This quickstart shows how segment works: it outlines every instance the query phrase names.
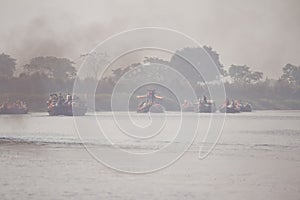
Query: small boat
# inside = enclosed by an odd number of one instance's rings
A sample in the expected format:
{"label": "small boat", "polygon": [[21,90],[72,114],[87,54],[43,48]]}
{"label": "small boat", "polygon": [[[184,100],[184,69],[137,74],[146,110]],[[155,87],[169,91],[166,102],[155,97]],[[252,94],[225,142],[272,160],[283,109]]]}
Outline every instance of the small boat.
{"label": "small boat", "polygon": [[234,106],[228,105],[229,106],[224,105],[218,110],[222,113],[240,113],[240,108]]}
{"label": "small boat", "polygon": [[148,90],[147,94],[145,95],[137,96],[137,98],[141,99],[145,99],[147,100],[143,101],[138,105],[137,110],[138,113],[146,113],[150,112],[155,113],[162,113],[165,111],[163,107],[163,106],[158,103],[154,102],[158,99],[163,99],[163,97],[161,97],[155,94],[155,90]]}
{"label": "small boat", "polygon": [[203,102],[199,104],[198,111],[198,112],[203,113],[212,113],[216,112],[216,106],[214,102],[212,101],[208,101],[205,103]]}
{"label": "small boat", "polygon": [[240,103],[236,100],[231,100],[230,102],[228,98],[226,98],[225,102],[219,109],[220,112],[223,113],[239,113],[241,112]]}
{"label": "small boat", "polygon": [[87,112],[87,108],[83,102],[78,99],[80,98],[76,97],[73,97],[72,99],[71,95],[68,94],[66,100],[63,98],[61,94],[59,95],[55,94],[51,94],[50,97],[49,101],[47,102],[48,108],[48,110],[47,110],[50,116],[56,116],[60,115],[71,116],[83,116]]}
{"label": "small boat", "polygon": [[50,116],[56,116],[60,115],[71,116],[82,116],[86,114],[87,108],[82,106],[74,107],[76,106],[68,105],[55,105],[48,107],[48,112]]}
{"label": "small boat", "polygon": [[28,113],[28,109],[26,108],[20,108],[15,107],[11,108],[0,108],[0,114],[26,114]]}
{"label": "small boat", "polygon": [[181,111],[184,112],[194,112],[196,108],[196,107],[191,101],[185,100],[184,101],[181,105]]}
{"label": "small boat", "polygon": [[195,112],[204,113],[212,113],[216,112],[216,105],[214,101],[212,100],[207,100],[207,97],[205,96],[203,96],[203,99],[200,99],[199,97],[199,102],[195,104]]}
{"label": "small boat", "polygon": [[28,113],[28,109],[26,103],[25,103],[21,101],[17,101],[13,103],[5,103],[1,105],[0,103],[0,114],[15,114],[13,115],[22,114],[26,114]]}
{"label": "small boat", "polygon": [[138,106],[137,111],[139,113],[149,113],[147,112],[156,113],[162,113],[164,112],[164,108],[159,104],[153,103],[155,104],[150,105],[152,104],[145,104],[147,105],[143,104]]}

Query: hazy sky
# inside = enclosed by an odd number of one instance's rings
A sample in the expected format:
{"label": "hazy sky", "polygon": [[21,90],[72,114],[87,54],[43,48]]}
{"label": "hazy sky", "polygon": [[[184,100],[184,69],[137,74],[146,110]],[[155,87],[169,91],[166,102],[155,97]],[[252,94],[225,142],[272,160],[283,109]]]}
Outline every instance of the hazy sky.
{"label": "hazy sky", "polygon": [[0,52],[5,52],[18,59],[18,64],[25,64],[32,57],[43,55],[52,55],[62,57],[67,57],[74,60],[81,54],[89,51],[97,44],[112,35],[128,29],[147,26],[160,26],[178,30],[189,35],[197,40],[200,44],[212,46],[221,56],[221,62],[226,66],[233,64],[246,64],[256,70],[263,71],[267,76],[277,78],[281,72],[281,68],[287,63],[300,64],[300,0],[208,0],[204,1],[198,0],[171,1],[157,0],[109,0],[105,1],[97,0],[84,1],[80,0],[0,0]]}

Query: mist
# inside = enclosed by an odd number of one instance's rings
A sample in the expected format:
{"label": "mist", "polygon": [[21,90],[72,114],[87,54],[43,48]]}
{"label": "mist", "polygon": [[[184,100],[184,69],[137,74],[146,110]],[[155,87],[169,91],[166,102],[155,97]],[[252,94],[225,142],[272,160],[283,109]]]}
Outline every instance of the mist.
{"label": "mist", "polygon": [[182,2],[166,1],[142,1],[138,0],[122,1],[74,1],[69,0],[63,1],[46,1],[30,0],[26,1],[8,0],[1,0],[0,12],[2,16],[0,20],[0,50],[15,57],[18,61],[18,66],[28,63],[32,57],[48,55],[60,57],[66,57],[78,63],[80,55],[89,51],[106,38],[121,31],[139,27],[152,26],[166,27],[180,31],[196,39],[200,44],[212,46],[220,55],[221,62],[227,67],[233,64],[246,64],[257,70],[264,72],[268,77],[276,78],[280,75],[282,67],[287,63],[300,64],[299,54],[300,50],[299,42],[300,28],[300,2],[295,0],[282,1],[276,0],[253,1],[243,2],[235,0],[227,1],[186,1]]}

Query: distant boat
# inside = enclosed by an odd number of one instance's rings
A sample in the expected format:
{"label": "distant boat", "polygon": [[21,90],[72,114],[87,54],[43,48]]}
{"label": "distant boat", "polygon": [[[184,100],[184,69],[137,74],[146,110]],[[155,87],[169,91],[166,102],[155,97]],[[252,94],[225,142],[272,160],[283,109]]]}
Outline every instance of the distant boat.
{"label": "distant boat", "polygon": [[200,102],[198,105],[198,112],[203,113],[212,113],[216,112],[216,107],[215,102],[211,100],[207,100],[207,102]]}
{"label": "distant boat", "polygon": [[212,100],[207,100],[207,97],[205,96],[203,96],[203,99],[199,99],[199,102],[194,105],[196,106],[195,109],[196,112],[205,113],[212,113],[216,112],[217,108],[216,110],[216,105],[214,101]]}
{"label": "distant boat", "polygon": [[235,107],[229,106],[224,106],[222,107],[218,110],[222,113],[240,113],[240,109]]}
{"label": "distant boat", "polygon": [[194,112],[196,108],[196,107],[191,101],[185,100],[184,101],[181,105],[181,111],[184,112]]}
{"label": "distant boat", "polygon": [[1,105],[0,106],[0,114],[26,114],[28,113],[28,109],[26,105],[27,104],[21,101],[17,101],[13,103],[5,103]]}
{"label": "distant boat", "polygon": [[212,113],[216,112],[217,109],[216,106],[215,102],[212,100],[204,100],[206,101],[201,100],[200,102],[195,104],[196,106],[195,111],[201,113]]}
{"label": "distant boat", "polygon": [[67,116],[82,116],[86,114],[87,108],[85,107],[80,107],[68,106],[62,105],[60,106],[56,105],[55,105],[48,109],[48,112],[51,117],[52,116],[64,115]]}
{"label": "distant boat", "polygon": [[71,116],[83,116],[87,112],[87,108],[83,102],[77,97],[73,97],[72,99],[71,95],[67,95],[66,101],[61,95],[53,94],[51,94],[50,97],[49,101],[47,101],[48,109],[49,110],[47,110],[50,116],[56,116],[60,115]]}
{"label": "distant boat", "polygon": [[0,108],[0,114],[26,114],[28,113],[28,109],[26,108],[21,108],[14,107],[10,108]]}

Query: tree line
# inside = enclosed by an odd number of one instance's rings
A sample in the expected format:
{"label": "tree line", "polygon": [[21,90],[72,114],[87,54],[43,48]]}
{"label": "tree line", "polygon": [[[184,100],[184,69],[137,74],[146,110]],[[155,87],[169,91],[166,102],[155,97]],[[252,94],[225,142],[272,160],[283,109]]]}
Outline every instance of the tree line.
{"label": "tree line", "polygon": [[[214,61],[216,67],[225,86],[227,96],[230,98],[239,99],[252,103],[256,109],[300,109],[300,67],[289,63],[282,67],[282,73],[278,79],[269,79],[261,72],[252,70],[248,65],[232,65],[226,68],[220,61],[219,54],[210,47],[205,46],[202,48],[186,48],[178,50],[168,61],[159,58],[151,57],[145,57],[142,63],[161,64],[170,66],[187,78],[199,97],[208,92],[204,83],[212,81],[216,78],[213,74],[210,78],[211,69],[205,65],[199,65],[201,70],[207,77],[203,77],[190,65],[200,63],[203,61],[202,55],[209,54],[210,58]],[[26,64],[17,69],[17,60],[8,54],[2,53],[0,56],[0,102],[9,99],[21,99],[27,102],[29,106],[32,110],[43,111],[45,106],[44,103],[47,99],[50,92],[72,92],[74,82],[77,72],[74,62],[67,58],[59,58],[52,56],[41,56],[33,58]],[[96,92],[100,102],[98,106],[100,110],[110,110],[110,95],[117,81],[127,72],[139,67],[140,63],[134,63],[128,66],[122,66],[113,70],[111,74],[101,79],[98,85]],[[83,91],[95,82],[95,77],[87,77],[79,81]],[[188,58],[191,63],[189,63],[178,55]],[[107,55],[103,54],[102,62],[107,59]]]}

